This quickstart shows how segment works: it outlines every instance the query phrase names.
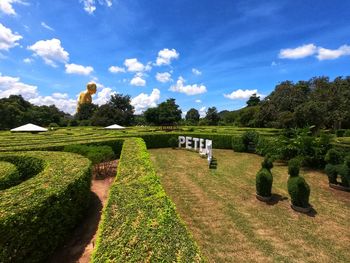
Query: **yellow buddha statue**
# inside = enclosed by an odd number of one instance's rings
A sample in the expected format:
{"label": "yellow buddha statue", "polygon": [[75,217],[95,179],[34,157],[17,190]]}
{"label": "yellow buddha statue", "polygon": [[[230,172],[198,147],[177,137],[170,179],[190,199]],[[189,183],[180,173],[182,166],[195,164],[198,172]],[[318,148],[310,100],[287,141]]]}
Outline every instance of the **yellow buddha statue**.
{"label": "yellow buddha statue", "polygon": [[77,108],[77,111],[78,113],[82,104],[91,104],[92,102],[92,95],[96,93],[97,86],[96,85],[94,82],[89,82],[87,85],[87,89],[85,92],[81,92],[79,96]]}

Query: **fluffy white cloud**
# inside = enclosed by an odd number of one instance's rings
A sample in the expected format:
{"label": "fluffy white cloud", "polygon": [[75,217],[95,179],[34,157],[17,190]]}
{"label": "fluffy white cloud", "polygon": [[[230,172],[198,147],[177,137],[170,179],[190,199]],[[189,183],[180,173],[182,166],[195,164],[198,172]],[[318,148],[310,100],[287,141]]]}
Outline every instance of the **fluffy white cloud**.
{"label": "fluffy white cloud", "polygon": [[22,37],[22,36],[16,33],[13,33],[11,29],[6,27],[2,24],[0,22],[0,50],[9,50],[9,49],[18,45],[17,41],[23,38]]}
{"label": "fluffy white cloud", "polygon": [[199,99],[195,100],[196,103],[200,103],[203,102]]}
{"label": "fluffy white cloud", "polygon": [[2,76],[0,72],[0,98],[7,97],[11,95],[21,95],[26,99],[30,99],[35,97],[38,96],[37,86],[26,84],[20,81],[20,78],[18,77]]}
{"label": "fluffy white cloud", "polygon": [[239,89],[229,94],[224,94],[224,97],[234,100],[235,99],[247,99],[254,94],[257,94],[257,95],[262,97],[264,95],[259,94],[258,93],[257,89],[251,90],[246,89],[246,90]]}
{"label": "fluffy white cloud", "polygon": [[156,74],[156,78],[159,82],[163,83],[167,83],[167,82],[171,81],[171,74],[167,72],[163,72],[165,73],[158,73]]}
{"label": "fluffy white cloud", "polygon": [[145,66],[135,58],[129,58],[131,59],[126,59],[124,62],[125,67],[126,67],[129,72],[141,72],[145,70]]}
{"label": "fluffy white cloud", "polygon": [[202,73],[202,72],[195,68],[192,68],[192,73],[195,75],[201,75]]}
{"label": "fluffy white cloud", "polygon": [[82,2],[84,6],[84,9],[87,13],[92,14],[93,14],[96,9],[96,5],[97,3],[101,5],[107,5],[107,7],[111,7],[113,2],[112,0],[97,0],[99,1],[93,0],[80,0],[80,2]]}
{"label": "fluffy white cloud", "polygon": [[96,104],[101,105],[105,104],[110,100],[111,96],[117,93],[112,88],[106,87],[105,87],[101,84],[97,83],[97,90],[101,90],[95,95],[94,94],[93,103]]}
{"label": "fluffy white cloud", "polygon": [[27,64],[29,64],[33,62],[33,59],[31,58],[27,58],[23,59],[23,62]]}
{"label": "fluffy white cloud", "polygon": [[199,113],[201,118],[202,118],[206,116],[206,107],[204,106],[200,108]]}
{"label": "fluffy white cloud", "polygon": [[143,76],[143,74],[139,73],[138,73],[131,79],[130,84],[134,86],[144,86],[146,85],[146,81],[142,78]]}
{"label": "fluffy white cloud", "polygon": [[201,94],[207,92],[207,90],[205,86],[201,84],[200,85],[196,84],[190,85],[184,85],[185,81],[180,75],[175,85],[171,86],[169,90],[175,92],[183,93],[187,95],[192,95]]}
{"label": "fluffy white cloud", "polygon": [[135,109],[135,113],[138,114],[140,114],[147,109],[152,107],[156,107],[158,102],[160,98],[160,90],[158,89],[153,89],[152,93],[149,95],[142,93],[135,97],[131,99],[131,105],[133,105]]}
{"label": "fluffy white cloud", "polygon": [[108,70],[112,73],[121,73],[126,72],[124,68],[116,66],[110,66]]}
{"label": "fluffy white cloud", "polygon": [[89,75],[94,70],[93,67],[89,66],[84,66],[72,63],[73,64],[67,64],[65,65],[66,69],[65,72],[69,74],[87,75]]}
{"label": "fluffy white cloud", "polygon": [[55,93],[51,96],[38,96],[29,100],[30,103],[40,106],[45,105],[49,106],[50,105],[54,105],[59,109],[67,113],[74,114],[76,111],[77,104],[77,100],[73,99],[69,99],[67,94]]}
{"label": "fluffy white cloud", "polygon": [[44,22],[41,22],[41,26],[51,31],[53,31],[55,30]]}
{"label": "fluffy white cloud", "polygon": [[281,49],[279,54],[279,58],[288,59],[298,59],[306,57],[313,55],[317,52],[317,47],[313,44],[307,44],[296,48]]}
{"label": "fluffy white cloud", "polygon": [[170,64],[173,59],[177,59],[179,57],[179,53],[174,49],[168,50],[170,49],[166,48],[162,50],[161,49],[158,53],[158,56],[156,60],[156,64],[157,66],[166,65],[170,65]]}
{"label": "fluffy white cloud", "polygon": [[44,61],[48,65],[56,67],[57,66],[55,62],[59,62],[66,63],[69,59],[69,53],[66,51],[64,49],[61,45],[61,41],[58,39],[52,38],[54,39],[48,40],[41,40],[37,42],[31,46],[28,47],[29,50],[33,51],[35,55],[40,56]]}
{"label": "fluffy white cloud", "polygon": [[320,47],[318,50],[318,53],[317,58],[320,60],[327,60],[336,59],[342,56],[349,55],[350,55],[350,46],[348,45],[343,45],[337,49],[333,50]]}
{"label": "fluffy white cloud", "polygon": [[27,4],[26,2],[19,0],[1,0],[0,3],[0,12],[2,12],[8,15],[16,15],[16,13],[12,5],[15,3],[22,4]]}

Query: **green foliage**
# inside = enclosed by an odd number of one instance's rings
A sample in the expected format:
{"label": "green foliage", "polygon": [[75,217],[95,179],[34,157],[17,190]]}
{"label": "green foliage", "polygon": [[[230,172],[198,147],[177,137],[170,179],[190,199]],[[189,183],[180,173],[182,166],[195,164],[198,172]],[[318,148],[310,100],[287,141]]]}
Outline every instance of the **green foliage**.
{"label": "green foliage", "polygon": [[209,107],[206,113],[205,119],[207,120],[208,125],[217,125],[220,119],[219,115],[217,111],[216,107]]}
{"label": "green foliage", "polygon": [[301,163],[301,162],[300,158],[294,158],[290,160],[289,159],[288,166],[288,173],[290,176],[291,177],[295,177],[299,176],[300,169]]}
{"label": "green foliage", "polygon": [[259,134],[255,131],[254,130],[250,130],[243,133],[242,137],[242,141],[244,145],[245,149],[245,151],[251,152],[255,152],[257,143],[258,143],[259,138]]}
{"label": "green foliage", "polygon": [[79,220],[83,217],[89,202],[90,192],[91,174],[90,170],[91,162],[87,159],[76,154],[60,152],[9,152],[0,154],[1,159],[10,160],[30,159],[30,161],[16,161],[17,170],[21,171],[20,165],[24,163],[33,163],[35,159],[40,161],[37,167],[43,165],[43,169],[38,174],[32,175],[32,179],[24,181],[20,184],[1,191],[0,198],[0,262],[45,262],[46,260],[55,249],[71,232]]}
{"label": "green foliage", "polygon": [[344,134],[344,137],[350,137],[350,129],[347,129]]}
{"label": "green foliage", "polygon": [[232,137],[232,149],[236,152],[245,152],[246,150],[246,148],[241,137]]}
{"label": "green foliage", "polygon": [[336,184],[337,184],[338,168],[338,166],[333,164],[330,164],[330,163],[325,166],[325,173],[326,173],[328,177],[329,183]]}
{"label": "green foliage", "polygon": [[329,149],[331,150],[328,150],[325,156],[325,161],[330,164],[336,165],[341,163],[342,161],[342,155],[338,150],[334,149]]}
{"label": "green foliage", "polygon": [[142,262],[146,259],[150,262],[202,262],[203,259],[195,242],[176,212],[174,205],[167,196],[151,163],[145,144],[142,139],[127,139],[124,144],[118,168],[117,178],[111,187],[108,200],[99,227],[96,245],[92,258],[92,262]]}
{"label": "green foliage", "polygon": [[170,139],[169,137],[168,144],[169,146],[173,148],[176,148],[178,145],[178,139],[175,137],[171,137]]}
{"label": "green foliage", "polygon": [[0,161],[0,191],[9,187],[13,185],[15,185],[21,182],[20,177],[19,171],[17,170],[16,166],[8,162],[6,162]]}
{"label": "green foliage", "polygon": [[248,107],[257,106],[260,102],[260,96],[256,96],[258,95],[255,93],[251,96],[250,96],[249,100],[246,103]]}
{"label": "green foliage", "polygon": [[188,123],[193,124],[197,124],[199,120],[200,116],[200,115],[197,109],[191,108],[191,109],[187,111],[185,118]]}
{"label": "green foliage", "polygon": [[67,152],[71,152],[80,154],[90,159],[93,164],[97,164],[103,162],[113,160],[115,157],[113,150],[110,146],[99,146],[89,145],[91,146],[85,145],[68,145],[64,147],[64,151]]}
{"label": "green foliage", "polygon": [[303,177],[297,176],[295,177],[289,177],[288,182],[288,191],[291,198],[291,201],[293,205],[305,208],[309,207],[309,203],[310,189],[309,185],[308,185]]}
{"label": "green foliage", "polygon": [[264,168],[263,168],[257,173],[256,178],[256,191],[258,195],[265,197],[269,197],[271,196],[271,192],[273,180],[273,177],[271,173],[268,169]]}
{"label": "green foliage", "polygon": [[273,162],[271,158],[267,156],[263,159],[265,160],[261,163],[262,168],[264,168],[270,171],[273,167]]}
{"label": "green foliage", "polygon": [[344,135],[346,131],[345,129],[340,129],[336,130],[336,136],[339,137],[344,137]]}
{"label": "green foliage", "polygon": [[75,119],[80,120],[90,120],[94,113],[98,108],[98,106],[92,103],[85,103],[81,105],[80,104],[79,110],[75,115]]}
{"label": "green foliage", "polygon": [[350,155],[348,155],[347,157],[346,155],[343,165],[341,165],[338,172],[340,176],[341,180],[341,185],[345,187],[350,187]]}

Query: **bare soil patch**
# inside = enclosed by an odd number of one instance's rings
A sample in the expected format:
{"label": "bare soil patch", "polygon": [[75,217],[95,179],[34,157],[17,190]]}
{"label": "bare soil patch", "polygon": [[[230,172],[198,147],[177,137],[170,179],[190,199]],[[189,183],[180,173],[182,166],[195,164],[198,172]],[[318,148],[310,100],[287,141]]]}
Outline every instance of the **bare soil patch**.
{"label": "bare soil patch", "polygon": [[[106,172],[106,176],[102,176],[100,168],[93,168],[93,178],[91,188],[91,197],[90,206],[83,220],[76,228],[72,234],[71,238],[61,247],[56,250],[49,262],[54,263],[74,263],[72,262],[86,263],[90,262],[90,258],[95,245],[96,234],[101,216],[102,210],[107,201],[109,189],[114,180],[115,176],[110,176],[116,174],[117,160],[111,162],[107,162],[102,164]],[[100,171],[97,175],[96,171]]]}

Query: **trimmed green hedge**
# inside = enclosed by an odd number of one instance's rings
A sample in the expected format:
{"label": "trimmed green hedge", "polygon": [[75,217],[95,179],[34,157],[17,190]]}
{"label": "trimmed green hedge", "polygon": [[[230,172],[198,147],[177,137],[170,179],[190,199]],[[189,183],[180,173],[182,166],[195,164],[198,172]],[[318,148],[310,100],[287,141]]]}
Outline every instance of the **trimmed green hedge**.
{"label": "trimmed green hedge", "polygon": [[115,155],[112,149],[112,147],[106,145],[102,146],[88,145],[69,145],[64,147],[64,151],[67,152],[71,152],[79,154],[91,160],[93,165],[103,162],[109,161],[115,159]]}
{"label": "trimmed green hedge", "polygon": [[[43,262],[68,235],[83,215],[89,203],[91,176],[91,161],[77,154],[60,152],[10,152],[8,153],[0,153],[0,159],[14,163],[26,181],[0,192],[0,262]],[[24,165],[32,164],[27,169],[23,169]]]}
{"label": "trimmed green hedge", "polygon": [[107,204],[103,211],[102,218],[99,226],[96,246],[92,258],[92,262],[200,262],[204,261],[195,242],[176,212],[174,205],[167,196],[151,163],[144,141],[138,137],[125,140],[118,168],[117,178],[111,187]]}
{"label": "trimmed green hedge", "polygon": [[20,182],[20,175],[18,170],[16,166],[11,163],[2,161],[0,161],[0,190],[2,190],[7,188]]}

